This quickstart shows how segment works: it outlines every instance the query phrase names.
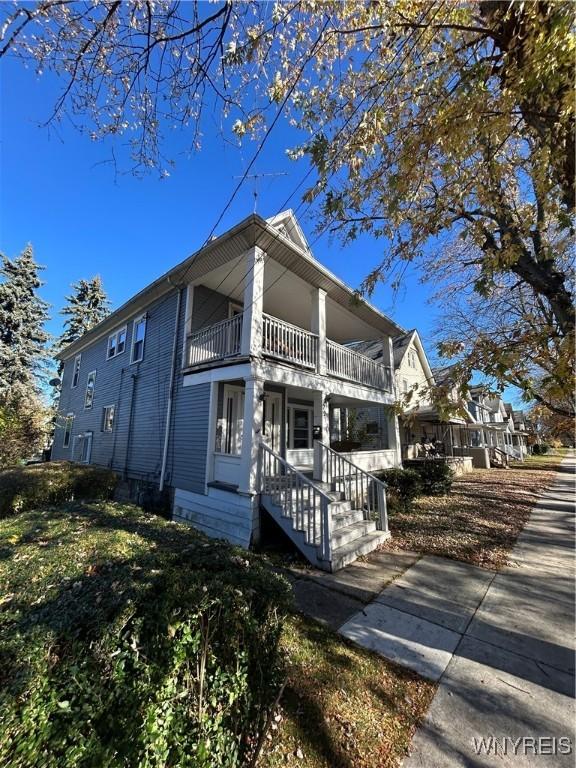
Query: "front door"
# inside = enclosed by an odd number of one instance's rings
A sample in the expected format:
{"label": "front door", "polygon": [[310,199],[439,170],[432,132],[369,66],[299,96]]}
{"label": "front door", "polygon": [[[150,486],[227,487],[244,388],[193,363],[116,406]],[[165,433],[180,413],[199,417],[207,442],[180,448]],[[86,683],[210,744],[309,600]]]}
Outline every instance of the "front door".
{"label": "front door", "polygon": [[281,454],[282,424],[282,395],[279,393],[266,392],[264,398],[263,429],[262,433],[263,441],[275,452]]}

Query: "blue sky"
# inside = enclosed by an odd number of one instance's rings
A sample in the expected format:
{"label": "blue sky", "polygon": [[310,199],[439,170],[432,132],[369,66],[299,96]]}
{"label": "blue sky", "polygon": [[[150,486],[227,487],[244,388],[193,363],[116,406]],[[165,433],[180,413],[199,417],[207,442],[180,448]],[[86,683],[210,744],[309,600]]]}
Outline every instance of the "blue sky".
{"label": "blue sky", "polygon": [[[52,129],[38,125],[48,118],[63,84],[49,74],[39,77],[11,61],[3,61],[1,76],[0,193],[0,249],[13,258],[29,242],[33,243],[37,261],[44,266],[42,296],[52,305],[48,332],[57,335],[62,331],[60,311],[72,282],[100,274],[114,308],[199,247],[210,233],[229,197],[257,147],[249,141],[241,148],[223,142],[214,125],[205,124],[202,152],[187,154],[188,137],[180,131],[167,136],[165,152],[177,160],[169,178],[161,179],[155,171],[141,179],[125,171],[130,167],[121,143],[114,146],[121,174],[108,161],[111,155],[110,145],[89,140],[66,121]],[[252,171],[258,173],[287,173],[283,176],[262,178],[259,182],[258,212],[265,217],[276,214],[309,169],[307,165],[287,160],[284,150],[295,143],[295,135],[281,119]],[[355,288],[383,254],[384,243],[365,237],[344,248],[326,234],[315,242],[314,220],[308,217],[299,220],[317,258]],[[428,304],[429,290],[412,271],[397,296],[387,285],[380,285],[372,296],[372,302],[406,328],[417,327],[426,345],[436,321],[437,310]],[[216,231],[224,231],[252,211],[254,182],[246,182]],[[301,200],[302,188],[291,199],[289,205],[296,210]],[[430,356],[434,356],[431,342],[427,344]]]}

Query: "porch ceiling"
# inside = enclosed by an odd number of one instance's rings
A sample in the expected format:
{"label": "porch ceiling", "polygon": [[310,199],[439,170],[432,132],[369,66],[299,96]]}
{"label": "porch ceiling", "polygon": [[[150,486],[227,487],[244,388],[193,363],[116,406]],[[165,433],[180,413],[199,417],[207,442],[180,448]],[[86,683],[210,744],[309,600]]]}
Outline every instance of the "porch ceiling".
{"label": "porch ceiling", "polygon": [[[268,314],[307,330],[311,330],[313,291],[313,287],[302,278],[273,259],[269,258],[265,261],[264,276],[263,311]],[[340,343],[361,339],[379,339],[383,333],[359,317],[348,307],[342,306],[328,296],[326,303],[326,326],[328,338]],[[246,267],[244,258],[239,256],[215,268],[198,278],[196,282],[227,296],[235,302],[242,302],[246,276]]]}

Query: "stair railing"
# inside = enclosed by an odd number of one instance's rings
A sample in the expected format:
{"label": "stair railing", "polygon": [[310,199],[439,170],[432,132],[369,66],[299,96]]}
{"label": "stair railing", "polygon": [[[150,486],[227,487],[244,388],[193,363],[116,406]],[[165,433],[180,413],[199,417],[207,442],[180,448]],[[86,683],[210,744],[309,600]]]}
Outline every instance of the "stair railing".
{"label": "stair railing", "polygon": [[489,450],[489,455],[491,460],[504,466],[509,468],[509,457],[508,453],[503,450],[499,447],[491,446]]}
{"label": "stair railing", "polygon": [[355,502],[358,508],[363,510],[365,519],[376,520],[379,530],[388,532],[388,525],[386,491],[386,484],[370,473],[357,466],[348,459],[321,442],[317,441],[322,469],[322,477],[336,486],[341,485],[347,499]]}
{"label": "stair railing", "polygon": [[262,494],[269,495],[274,503],[282,508],[284,515],[290,517],[295,528],[303,532],[307,544],[317,546],[320,538],[321,558],[327,561],[331,561],[331,519],[329,505],[332,499],[309,479],[263,442],[261,443],[259,453],[259,487]]}

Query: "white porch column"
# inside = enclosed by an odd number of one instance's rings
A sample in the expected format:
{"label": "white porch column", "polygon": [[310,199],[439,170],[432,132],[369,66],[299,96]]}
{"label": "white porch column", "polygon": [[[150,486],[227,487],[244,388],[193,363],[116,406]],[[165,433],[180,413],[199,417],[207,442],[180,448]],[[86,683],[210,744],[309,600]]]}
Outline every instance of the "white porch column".
{"label": "white porch column", "polygon": [[386,408],[388,419],[389,448],[395,451],[395,462],[397,466],[402,466],[402,454],[399,421],[398,416],[392,408]]}
{"label": "white porch column", "polygon": [[255,356],[260,355],[262,346],[262,315],[264,284],[264,268],[265,252],[255,245],[245,253],[246,276],[246,282],[244,290],[243,305],[244,306],[241,345],[241,354],[249,356]]}
{"label": "white porch column", "polygon": [[321,375],[326,375],[326,292],[322,289],[313,289],[312,294],[312,307],[311,328],[312,332],[318,335],[317,366],[317,373]]}
{"label": "white porch column", "polygon": [[[320,441],[329,447],[330,443],[329,403],[326,398],[328,393],[323,390],[316,390],[313,392],[314,412],[314,417],[313,428],[320,428],[321,434]],[[313,478],[324,482],[327,478],[327,469],[322,462],[322,454],[315,439],[314,444],[314,457]]]}
{"label": "white porch column", "polygon": [[262,429],[263,413],[263,403],[264,383],[261,379],[247,378],[245,382],[245,393],[240,471],[240,477],[239,492],[252,495],[258,492],[257,485],[258,455]]}

